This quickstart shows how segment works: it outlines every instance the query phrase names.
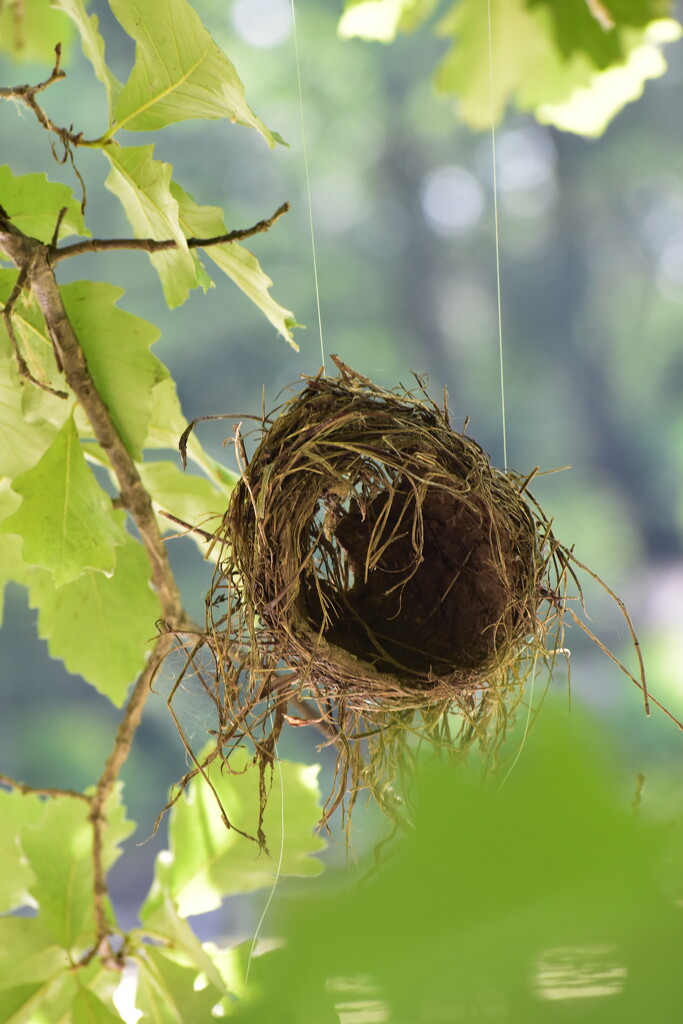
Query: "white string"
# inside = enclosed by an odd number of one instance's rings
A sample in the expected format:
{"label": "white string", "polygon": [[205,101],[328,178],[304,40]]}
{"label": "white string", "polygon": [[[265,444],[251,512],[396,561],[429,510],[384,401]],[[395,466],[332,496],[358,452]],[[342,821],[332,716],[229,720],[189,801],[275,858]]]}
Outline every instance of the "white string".
{"label": "white string", "polygon": [[255,950],[262,926],[272,902],[281,874],[283,860],[285,840],[285,805],[284,784],[282,766],[278,756],[277,744],[274,744],[274,753],[277,764],[280,785],[281,807],[281,841],[278,862],[275,877],[267,900],[256,927],[248,958],[245,976],[245,989],[248,984],[250,969]]}
{"label": "white string", "polygon": [[302,145],[304,162],[311,248],[320,344],[321,362],[324,374],[325,368],[325,351],[324,346],[317,261],[311,192],[307,145],[306,138],[301,75],[297,30],[295,7],[295,1],[291,0],[291,9],[296,65]]}
{"label": "white string", "polygon": [[497,291],[500,385],[503,451],[504,469],[508,470],[505,395],[501,288],[500,249],[498,201],[496,143],[494,118],[493,61],[491,0],[487,0],[490,102],[493,186],[495,235],[495,248]]}

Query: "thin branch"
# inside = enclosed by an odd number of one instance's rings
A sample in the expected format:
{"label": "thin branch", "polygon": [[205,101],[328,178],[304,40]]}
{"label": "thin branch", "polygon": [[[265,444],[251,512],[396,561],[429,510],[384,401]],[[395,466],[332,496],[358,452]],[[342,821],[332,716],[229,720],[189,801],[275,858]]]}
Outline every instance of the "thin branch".
{"label": "thin branch", "polygon": [[108,891],[104,858],[104,833],[107,826],[106,804],[129,753],[135,733],[140,723],[144,706],[150,692],[151,682],[160,663],[170,651],[173,641],[171,634],[165,632],[158,638],[151,656],[133,689],[117,731],[114,746],[90,801],[90,818],[93,828],[94,911],[96,928],[96,942],[83,963],[87,963],[94,955],[99,954],[105,966],[116,969],[122,969],[121,958],[113,952],[109,940],[111,929],[107,916]]}
{"label": "thin branch", "polygon": [[159,664],[172,647],[172,633],[183,630],[191,625],[181,605],[180,597],[153,509],[152,501],[141,480],[136,467],[100,394],[90,373],[84,353],[66,313],[51,263],[52,247],[22,234],[0,206],[0,247],[17,266],[22,284],[33,291],[43,314],[57,360],[73,393],[90,421],[96,440],[107,455],[119,485],[121,502],[133,519],[148,555],[153,583],[159,596],[163,617],[162,633],[156,643],[153,654],[134,687],[118,729],[113,748],[92,796],[88,798],[93,834],[94,905],[97,941],[83,960],[81,966],[98,954],[107,968],[122,968],[121,955],[114,952],[108,939],[113,929],[107,918],[107,889],[104,856],[104,832],[107,825],[106,804],[128,754],[149,693],[151,680]]}
{"label": "thin branch", "polygon": [[[174,239],[158,240],[150,238],[132,239],[89,239],[51,251],[51,263],[55,264],[63,259],[87,253],[117,250],[137,250],[147,252],[151,254],[180,248],[180,243]],[[269,230],[290,208],[289,202],[284,202],[271,217],[261,220],[251,227],[243,229],[236,229],[222,235],[205,238],[190,237],[186,239],[188,248],[204,248],[238,241]]]}
{"label": "thin branch", "polygon": [[91,797],[78,791],[48,787],[34,787],[18,781],[4,774],[0,773],[0,784],[26,795],[32,794],[49,797],[67,797],[77,799],[89,804],[91,801]]}
{"label": "thin branch", "polygon": [[0,99],[20,102],[32,111],[43,128],[57,135],[59,139],[67,149],[71,146],[93,146],[96,142],[83,140],[83,132],[74,132],[73,127],[66,129],[55,124],[35,99],[36,95],[40,93],[56,82],[65,78],[66,74],[61,68],[61,42],[55,46],[55,64],[51,73],[47,79],[33,86],[27,84],[13,87],[0,87]]}

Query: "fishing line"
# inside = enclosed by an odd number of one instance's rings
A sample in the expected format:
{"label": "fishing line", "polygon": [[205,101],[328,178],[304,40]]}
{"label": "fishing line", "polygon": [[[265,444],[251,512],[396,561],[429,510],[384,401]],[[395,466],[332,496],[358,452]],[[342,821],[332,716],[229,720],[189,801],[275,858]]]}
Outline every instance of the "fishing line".
{"label": "fishing line", "polygon": [[304,162],[310,237],[319,334],[320,340],[320,350],[323,373],[325,372],[325,353],[323,335],[317,260],[309,167],[306,135],[300,62],[295,7],[295,1],[291,0],[291,11],[297,78],[302,147]]}
{"label": "fishing line", "polygon": [[283,861],[285,838],[285,798],[282,766],[278,755],[277,744],[274,744],[274,754],[277,766],[280,785],[281,807],[281,841],[278,862],[275,877],[267,900],[256,927],[249,954],[245,975],[245,989],[248,984],[250,969],[255,950],[262,926],[271,905],[281,874]]}
{"label": "fishing line", "polygon": [[505,389],[503,345],[502,309],[501,286],[500,245],[497,176],[496,142],[494,116],[493,61],[491,0],[487,0],[488,38],[489,78],[491,129],[492,167],[492,175],[494,206],[495,248],[497,292],[500,388],[502,427],[503,455],[505,472],[508,470]]}

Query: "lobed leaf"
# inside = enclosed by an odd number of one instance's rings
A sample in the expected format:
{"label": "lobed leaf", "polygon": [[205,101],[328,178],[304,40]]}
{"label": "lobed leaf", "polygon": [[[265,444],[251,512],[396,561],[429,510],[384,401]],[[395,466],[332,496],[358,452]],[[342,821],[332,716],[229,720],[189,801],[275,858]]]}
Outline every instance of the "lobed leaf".
{"label": "lobed leaf", "polygon": [[130,537],[117,549],[115,570],[109,578],[100,572],[86,572],[77,579],[57,588],[48,573],[35,571],[30,578],[30,605],[38,610],[38,630],[41,637],[47,640],[51,656],[62,659],[68,671],[82,676],[117,707],[123,706],[130,685],[144,668],[147,656],[156,635],[155,624],[161,612],[158,597],[149,585],[149,562],[141,545]]}
{"label": "lobed leaf", "polygon": [[[22,386],[19,381],[16,364],[12,357],[4,358],[0,356],[0,477],[15,478],[37,464],[55,440],[58,430],[53,424],[40,420],[30,423],[25,422],[22,400]],[[0,336],[3,329],[0,325]]]}
{"label": "lobed leaf", "polygon": [[92,826],[89,820],[89,806],[84,802],[72,798],[49,801],[38,824],[23,829],[21,835],[22,846],[34,878],[30,891],[39,906],[39,918],[51,936],[54,943],[76,958],[95,938],[95,927],[92,909],[93,892],[92,859]]}
{"label": "lobed leaf", "polygon": [[[577,29],[570,52],[562,53],[554,39],[553,14],[545,0],[530,5],[526,0],[510,0],[492,5],[490,40],[487,7],[474,0],[460,0],[438,25],[439,34],[455,41],[436,70],[436,85],[441,91],[458,96],[458,118],[480,131],[501,119],[509,102],[524,111],[533,111],[540,121],[582,134],[599,135],[624,104],[641,95],[644,81],[662,74],[666,67],[659,45],[676,36],[675,22],[655,23],[653,36],[648,29],[614,28],[609,36],[610,57],[604,52],[589,54],[589,44],[581,45],[581,31]],[[566,17],[573,18],[573,13],[587,4],[564,5]],[[492,82],[489,70],[489,45],[493,69]],[[598,26],[596,31],[605,37],[605,31]],[[586,15],[593,26],[595,20]]]}
{"label": "lobed leaf", "polygon": [[[332,1022],[360,1004],[374,1020],[495,1020],[540,1024],[572,1020],[602,1024],[644,1019],[674,1021],[683,999],[679,954],[683,933],[682,912],[663,891],[663,868],[670,838],[657,824],[633,816],[628,793],[613,791],[604,728],[596,736],[589,723],[553,711],[545,704],[542,725],[527,738],[524,754],[506,781],[486,784],[442,761],[423,764],[416,777],[415,829],[383,861],[361,864],[362,883],[352,884],[340,874],[308,885],[306,893],[278,901],[273,925],[283,940],[282,947],[252,962],[253,1002],[236,1015],[239,1020],[261,1022],[277,1016],[304,1024]],[[324,923],[325,941],[320,940],[321,919]]]}
{"label": "lobed leaf", "polygon": [[23,557],[28,564],[49,570],[56,587],[77,579],[89,569],[111,574],[116,560],[115,548],[124,542],[126,535],[119,521],[114,517],[111,500],[100,487],[86,463],[73,420],[69,419],[34,467],[16,478],[12,489],[24,499],[21,506],[0,524],[0,531],[21,536],[24,542]]}
{"label": "lobed leaf", "polygon": [[61,291],[66,311],[87,359],[88,367],[101,397],[107,406],[121,438],[134,459],[140,458],[150,423],[153,391],[157,384],[168,377],[168,370],[148,349],[159,337],[159,330],[147,321],[117,308],[116,304],[124,290],[108,283],[80,281],[64,286]]}
{"label": "lobed leaf", "polygon": [[14,176],[9,166],[3,165],[0,169],[0,194],[3,206],[15,227],[27,235],[47,244],[51,242],[61,209],[66,208],[66,212],[60,224],[59,239],[74,235],[89,235],[79,203],[74,197],[71,189],[65,185],[49,181],[44,173],[37,173]]}
{"label": "lobed leaf", "polygon": [[[37,795],[0,789],[0,819],[2,826],[0,833],[0,861],[2,868],[0,875],[0,915],[30,904],[28,890],[33,880],[33,874],[25,859],[18,840],[19,830],[23,825],[38,823],[45,809],[45,800]],[[4,976],[0,954],[0,977]],[[0,930],[3,922],[8,918],[0,918]]]}
{"label": "lobed leaf", "polygon": [[[93,834],[89,804],[76,799],[62,798],[48,801],[39,822],[21,829],[21,844],[34,877],[30,890],[39,907],[38,921],[45,934],[49,933],[54,943],[73,956],[77,956],[94,941],[92,844]],[[106,805],[107,828],[105,832],[104,864],[108,869],[119,856],[119,845],[132,832],[133,824],[125,819],[125,814],[120,802],[121,790],[119,785]]]}

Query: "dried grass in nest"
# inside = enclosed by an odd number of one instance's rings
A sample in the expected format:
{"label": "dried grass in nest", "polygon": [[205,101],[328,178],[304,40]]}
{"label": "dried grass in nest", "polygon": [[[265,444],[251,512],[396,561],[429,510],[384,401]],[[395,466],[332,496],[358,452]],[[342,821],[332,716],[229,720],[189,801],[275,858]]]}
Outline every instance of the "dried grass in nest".
{"label": "dried grass in nest", "polygon": [[[567,609],[567,584],[581,563],[556,541],[547,518],[527,490],[531,478],[493,468],[487,454],[472,438],[451,428],[447,409],[437,407],[424,391],[384,390],[335,359],[339,376],[305,378],[305,388],[262,424],[260,441],[250,460],[238,428],[235,442],[243,471],[213,542],[221,547],[209,599],[207,628],[188,660],[217,706],[219,725],[215,755],[225,759],[236,745],[251,739],[261,768],[263,803],[267,792],[266,775],[282,725],[315,722],[339,751],[335,781],[325,809],[325,822],[340,804],[350,811],[360,789],[369,788],[389,813],[401,815],[390,786],[400,768],[424,741],[461,756],[475,743],[494,761],[528,677],[540,660],[551,667],[563,642],[563,616]],[[627,673],[648,697],[644,680]]]}

